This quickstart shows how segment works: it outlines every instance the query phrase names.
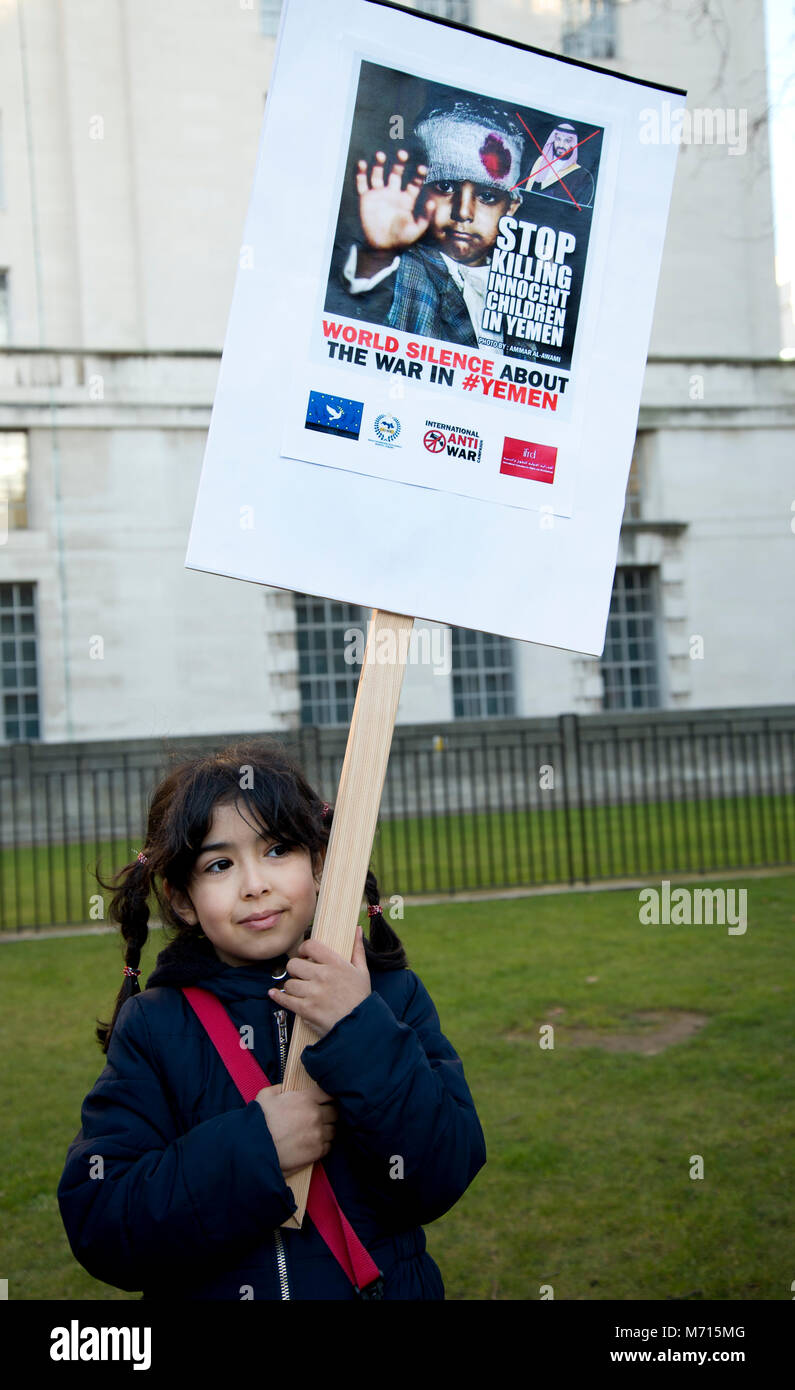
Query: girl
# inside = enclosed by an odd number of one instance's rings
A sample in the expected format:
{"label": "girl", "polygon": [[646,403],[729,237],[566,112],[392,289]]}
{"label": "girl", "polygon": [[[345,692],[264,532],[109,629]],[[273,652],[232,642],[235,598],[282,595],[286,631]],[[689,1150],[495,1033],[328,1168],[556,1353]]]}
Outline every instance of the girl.
{"label": "girl", "polygon": [[[124,978],[111,1023],[96,1028],[107,1064],[82,1106],[82,1128],[68,1149],[57,1196],[73,1254],[95,1279],[144,1296],[207,1300],[353,1299],[358,1291],[307,1214],[300,1230],[280,1228],[296,1206],[288,1184],[291,1173],[321,1159],[340,1209],[382,1274],[365,1292],[388,1299],[442,1300],[445,1289],[420,1227],[451,1209],[486,1161],[483,1134],[457,1053],[442,1034],[434,1005],[381,912],[376,878],[368,872],[364,891],[372,913],[369,942],[358,929],[351,963],[310,935],[332,814],[277,743],[244,742],[176,766],[153,794],[144,850],[104,888],[116,889],[109,909],[126,942]],[[194,985],[217,996],[271,1083],[246,1103],[182,988]],[[310,1091],[284,1093],[281,1084],[293,1017],[303,1016],[318,1038],[302,1052],[302,1063],[315,1084]],[[141,993],[138,984],[140,954],[148,935],[148,897],[152,891],[173,934]]]}

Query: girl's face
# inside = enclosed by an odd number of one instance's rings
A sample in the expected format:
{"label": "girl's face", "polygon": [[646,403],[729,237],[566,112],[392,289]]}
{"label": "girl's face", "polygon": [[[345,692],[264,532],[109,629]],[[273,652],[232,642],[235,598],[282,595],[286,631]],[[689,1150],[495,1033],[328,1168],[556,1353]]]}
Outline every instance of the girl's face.
{"label": "girl's face", "polygon": [[165,883],[165,890],[180,916],[192,925],[198,922],[221,960],[233,967],[284,955],[296,954],[315,912],[321,869],[313,876],[310,851],[304,847],[289,849],[275,839],[263,839],[233,804],[215,806],[210,826],[194,866],[186,896]]}

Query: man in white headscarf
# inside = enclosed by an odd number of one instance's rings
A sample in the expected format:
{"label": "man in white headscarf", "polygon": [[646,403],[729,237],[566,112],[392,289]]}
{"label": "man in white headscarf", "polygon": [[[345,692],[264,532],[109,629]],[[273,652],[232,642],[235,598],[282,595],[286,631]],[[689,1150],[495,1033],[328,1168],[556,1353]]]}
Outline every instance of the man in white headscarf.
{"label": "man in white headscarf", "polygon": [[567,122],[561,122],[551,132],[540,155],[536,159],[525,187],[527,191],[575,203],[581,207],[592,207],[594,192],[594,182],[590,171],[578,163],[578,137],[575,127]]}

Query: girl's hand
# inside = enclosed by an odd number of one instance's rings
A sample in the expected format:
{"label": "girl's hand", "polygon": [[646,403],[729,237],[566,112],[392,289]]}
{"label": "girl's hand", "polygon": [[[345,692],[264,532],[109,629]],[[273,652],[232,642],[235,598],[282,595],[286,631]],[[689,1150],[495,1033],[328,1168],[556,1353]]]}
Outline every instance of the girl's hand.
{"label": "girl's hand", "polygon": [[314,1082],[307,1090],[285,1093],[281,1084],[262,1088],[255,1098],[262,1108],[277,1154],[284,1177],[326,1156],[331,1147],[338,1117],[338,1109],[333,1099]]}
{"label": "girl's hand", "polygon": [[336,952],[322,942],[311,939],[303,942],[296,956],[288,959],[287,970],[291,977],[283,990],[271,989],[267,992],[275,1002],[301,1017],[320,1038],[324,1037],[338,1021],[349,1013],[372,992],[366,959],[361,928],[358,924],[351,962],[347,962]]}

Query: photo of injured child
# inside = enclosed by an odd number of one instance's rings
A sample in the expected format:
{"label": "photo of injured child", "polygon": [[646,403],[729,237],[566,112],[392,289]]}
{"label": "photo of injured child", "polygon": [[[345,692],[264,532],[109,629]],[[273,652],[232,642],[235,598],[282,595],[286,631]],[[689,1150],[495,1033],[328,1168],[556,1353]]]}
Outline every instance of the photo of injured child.
{"label": "photo of injured child", "polygon": [[[577,129],[556,117],[363,63],[325,310],[418,335],[567,367],[570,363],[590,225],[601,132],[588,129],[582,157],[590,167],[578,163]],[[409,120],[399,113],[413,107]]]}

